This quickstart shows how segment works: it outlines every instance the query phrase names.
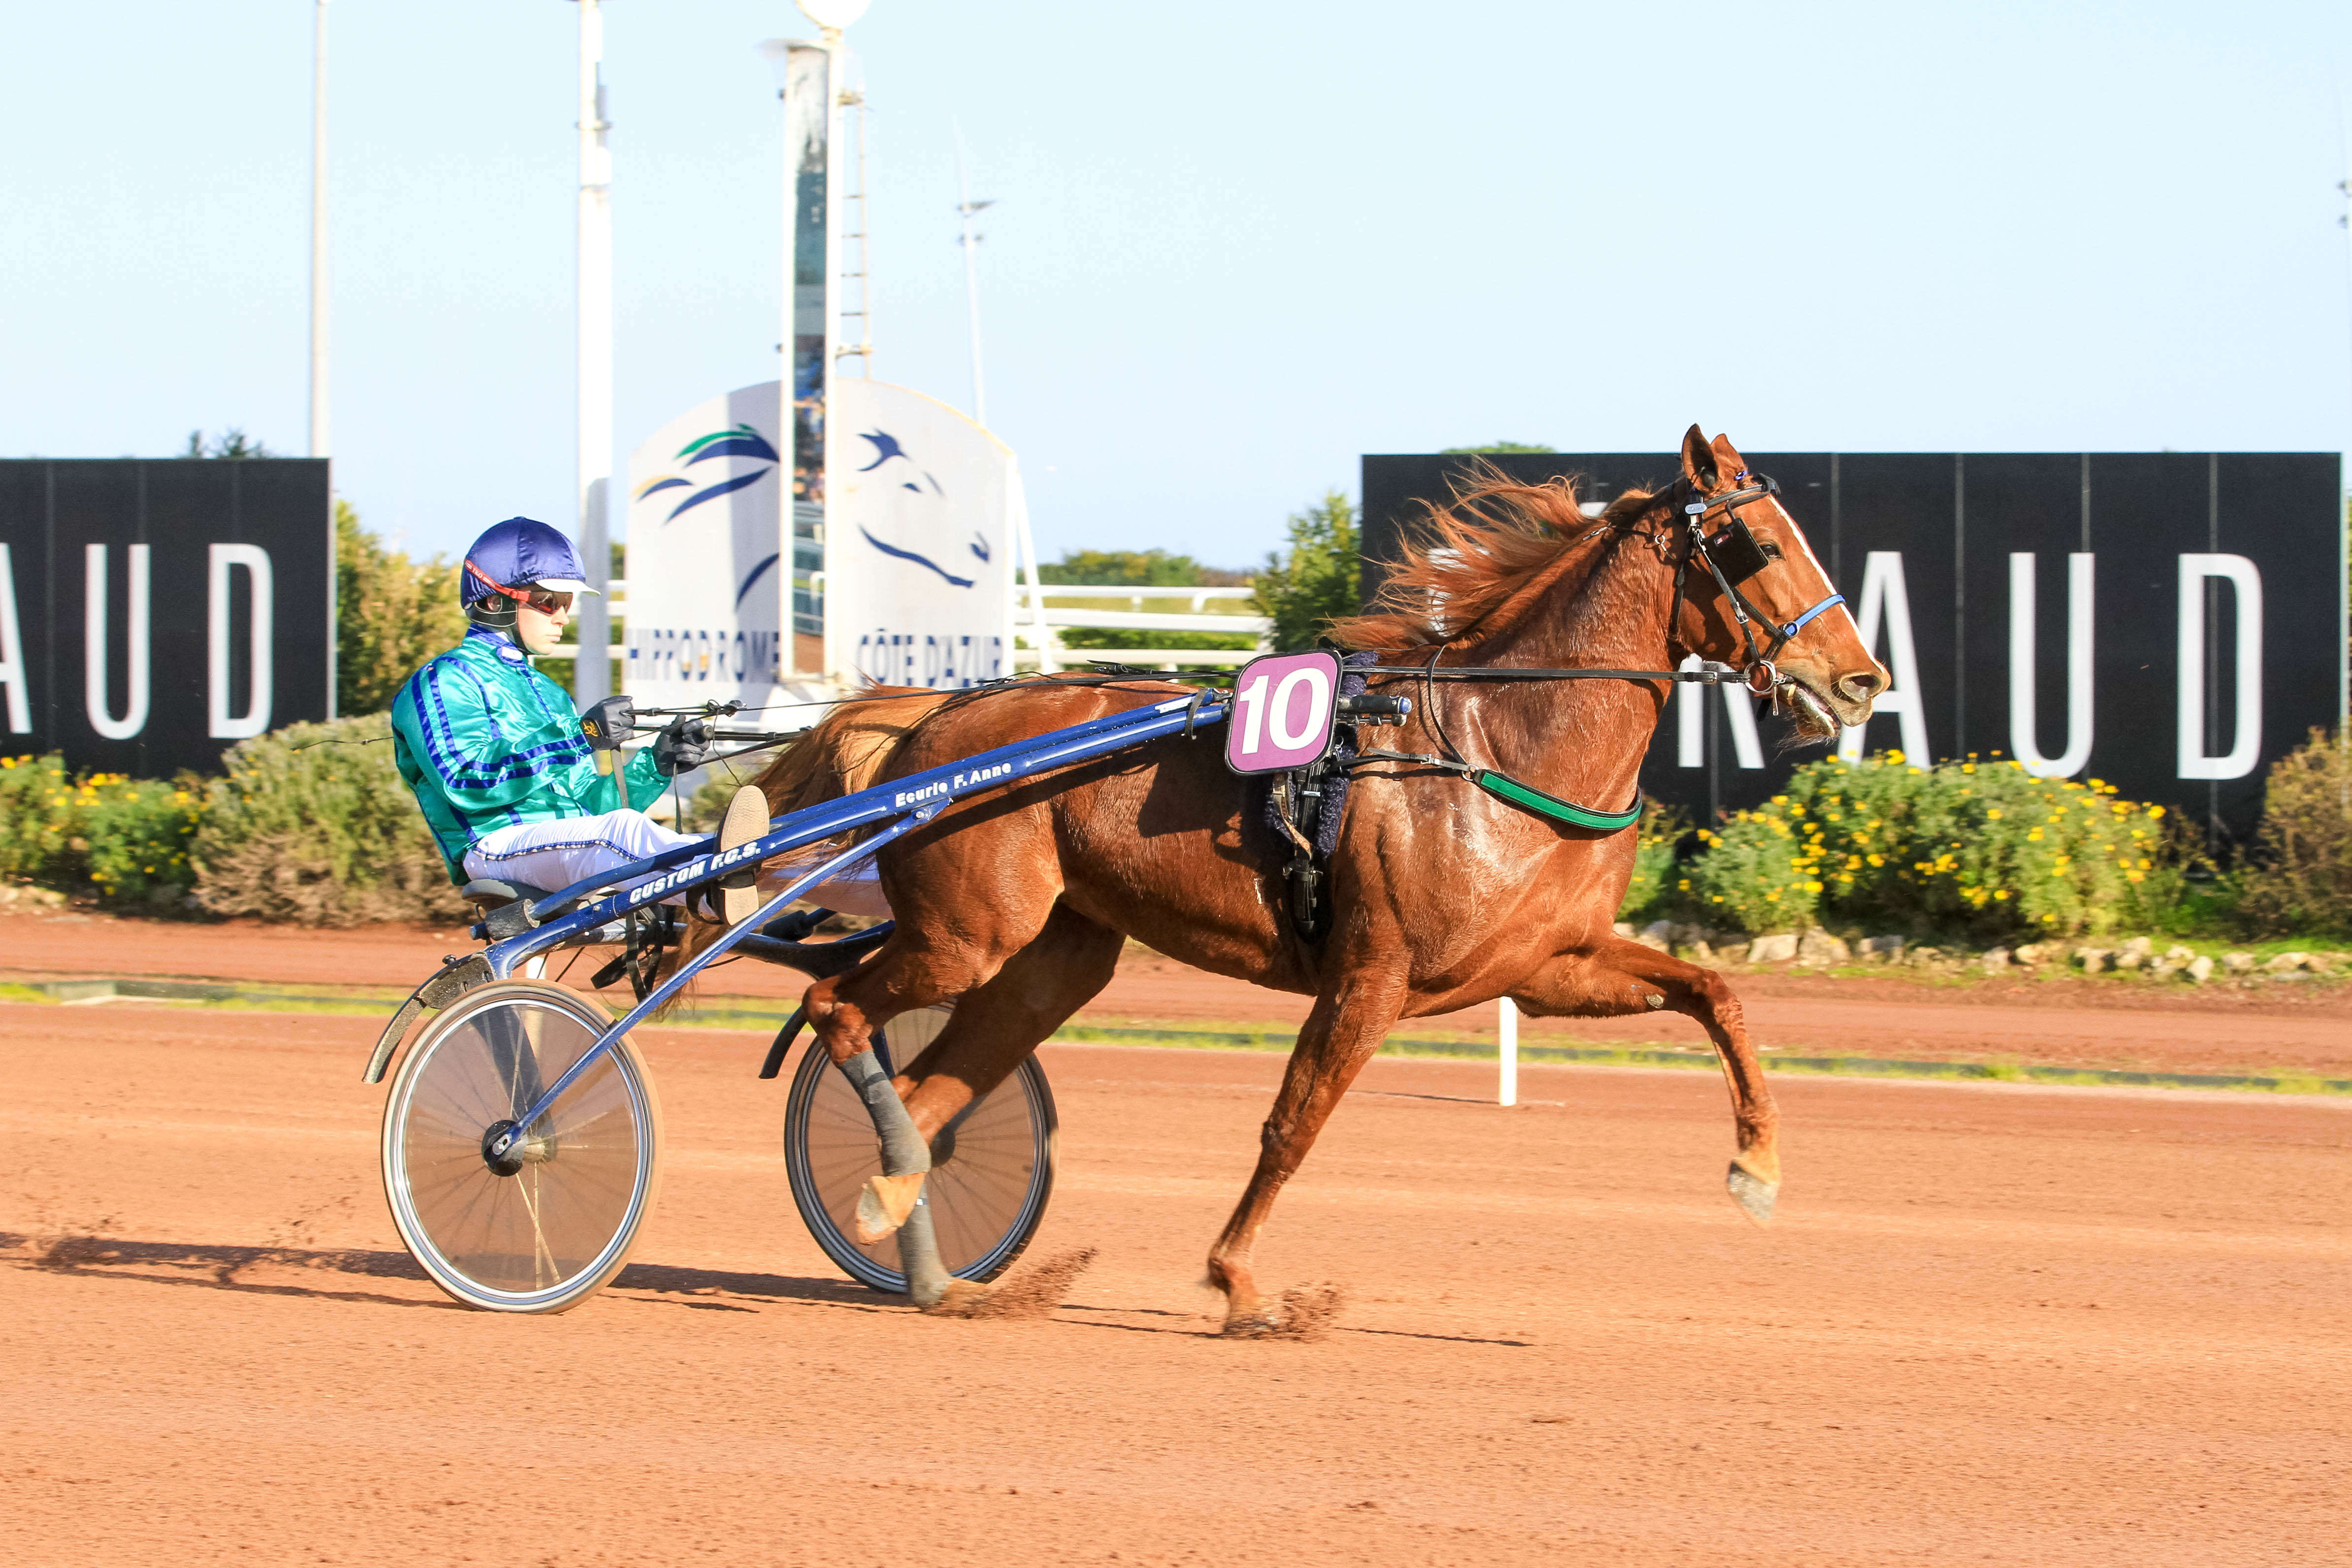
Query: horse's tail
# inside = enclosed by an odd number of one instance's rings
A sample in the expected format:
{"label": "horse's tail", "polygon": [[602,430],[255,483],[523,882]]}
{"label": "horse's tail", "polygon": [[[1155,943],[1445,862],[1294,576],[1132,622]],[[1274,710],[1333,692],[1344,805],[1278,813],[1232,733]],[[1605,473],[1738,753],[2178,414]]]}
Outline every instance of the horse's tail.
{"label": "horse's tail", "polygon": [[[867,789],[911,732],[953,695],[950,691],[876,686],[861,691],[858,700],[838,706],[782,753],[751,782],[764,792],[772,818]],[[723,926],[698,917],[690,917],[685,940],[665,959],[659,972],[665,978],[697,956],[723,932]],[[764,879],[838,852],[822,843],[772,859],[761,868]]]}

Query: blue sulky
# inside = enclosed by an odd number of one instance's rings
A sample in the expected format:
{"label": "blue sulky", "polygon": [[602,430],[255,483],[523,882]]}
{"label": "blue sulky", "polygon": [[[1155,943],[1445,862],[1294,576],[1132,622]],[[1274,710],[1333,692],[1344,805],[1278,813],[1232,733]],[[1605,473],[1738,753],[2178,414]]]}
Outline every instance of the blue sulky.
{"label": "blue sulky", "polygon": [[[431,1277],[461,1301],[497,1311],[559,1312],[584,1299],[619,1270],[651,1192],[658,1113],[629,1033],[715,961],[738,951],[827,975],[847,968],[888,939],[887,925],[835,942],[810,945],[765,933],[791,903],[870,860],[889,841],[933,820],[952,802],[1165,737],[1222,724],[1229,708],[1224,694],[1202,690],[1018,742],[773,819],[766,835],[719,853],[700,839],[537,898],[491,910],[475,930],[489,943],[482,952],[450,960],[404,1003],[380,1038],[363,1077],[380,1082],[422,1010],[442,1009],[410,1048],[387,1104],[383,1162],[396,1226]],[[863,837],[808,869],[694,956],[614,1023],[574,992],[512,977],[555,948],[612,942],[664,900],[742,874],[773,857],[855,833]],[[795,1077],[786,1134],[796,1201],[821,1246],[853,1276],[881,1289],[906,1289],[891,1242],[856,1244],[827,1215],[840,1205],[795,1155],[794,1137],[813,1138],[811,1099],[846,1093],[884,1122],[890,1044],[877,1035],[878,1061],[862,1055],[838,1074],[811,1059]],[[1005,1233],[977,1245],[957,1276],[984,1280],[1010,1264],[1037,1224],[1051,1181],[1052,1108],[1041,1071],[1033,1064],[968,1113],[1030,1132],[1028,1145],[992,1124],[967,1145],[1034,1147],[1013,1194],[979,1226]],[[564,1233],[569,1216],[607,1187],[627,1195],[583,1238]],[[635,1128],[633,1155],[614,1155],[598,1119]],[[761,1073],[772,1077],[800,1018],[795,1012]],[[928,1151],[931,1162],[950,1157],[959,1130],[951,1126]],[[476,1214],[509,1207],[508,1235]],[[576,1049],[562,1070],[542,1082],[541,1067]],[[918,1212],[922,1229],[959,1218]],[[831,1162],[882,1152],[835,1148]],[[483,1187],[467,1200],[436,1193]]]}

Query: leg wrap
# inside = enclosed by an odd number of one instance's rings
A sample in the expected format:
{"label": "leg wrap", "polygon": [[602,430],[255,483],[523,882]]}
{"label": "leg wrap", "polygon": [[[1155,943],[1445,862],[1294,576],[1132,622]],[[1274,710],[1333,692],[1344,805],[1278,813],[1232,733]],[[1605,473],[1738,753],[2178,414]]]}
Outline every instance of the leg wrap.
{"label": "leg wrap", "polygon": [[881,1141],[885,1176],[894,1176],[929,1171],[929,1150],[870,1047],[850,1058],[840,1066],[866,1105]]}

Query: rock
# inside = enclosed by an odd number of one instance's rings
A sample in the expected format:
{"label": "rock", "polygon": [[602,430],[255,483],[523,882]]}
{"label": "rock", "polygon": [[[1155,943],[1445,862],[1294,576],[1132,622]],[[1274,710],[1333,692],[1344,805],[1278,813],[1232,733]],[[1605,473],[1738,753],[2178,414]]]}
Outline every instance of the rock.
{"label": "rock", "polygon": [[2145,936],[2132,938],[2126,942],[2120,951],[2124,953],[2132,953],[2139,955],[2144,958],[2153,952],[2153,940]]}
{"label": "rock", "polygon": [[2072,961],[2086,974],[2097,974],[2108,970],[2116,956],[2111,950],[2093,947],[2076,947],[2072,956]]}
{"label": "rock", "polygon": [[2320,952],[2305,954],[2305,968],[2315,974],[2332,974],[2341,961],[2341,955]]}
{"label": "rock", "polygon": [[1622,937],[1632,938],[1636,936],[1636,928],[1629,922],[1617,922],[1612,925],[1612,933]]}
{"label": "rock", "polygon": [[2184,977],[2191,983],[2202,985],[2210,981],[2215,967],[2211,956],[2199,956],[2190,960],[2182,970]]}
{"label": "rock", "polygon": [[2221,955],[2221,963],[2226,972],[2231,975],[2242,975],[2251,973],[2255,969],[2257,961],[2254,955],[2242,951],[2230,951]]}
{"label": "rock", "polygon": [[1798,961],[1810,964],[1843,964],[1852,962],[1852,950],[1846,942],[1818,927],[1809,929],[1798,939],[1795,955]]}
{"label": "rock", "polygon": [[2264,972],[2273,974],[2292,973],[2302,970],[2305,967],[2307,955],[2297,950],[2277,954],[2261,967]]}
{"label": "rock", "polygon": [[2150,956],[2146,948],[2136,949],[2128,946],[2114,953],[2111,959],[2112,968],[2122,971],[2132,971],[2142,967],[2148,960]]}
{"label": "rock", "polygon": [[1981,967],[1988,972],[2006,972],[2011,966],[2011,951],[2005,947],[1996,947],[1984,952],[1979,960]]}
{"label": "rock", "polygon": [[1858,946],[1858,953],[1866,959],[1882,957],[1890,962],[1900,962],[1904,955],[1906,939],[1900,936],[1880,936],[1863,938]]}
{"label": "rock", "polygon": [[2029,967],[2037,967],[2055,956],[2055,950],[2047,945],[2036,943],[2019,946],[2011,955],[2013,961],[2019,965]]}
{"label": "rock", "polygon": [[1662,952],[1671,952],[1674,923],[1662,919],[1652,923],[1634,936],[1633,939],[1642,945]]}
{"label": "rock", "polygon": [[2167,949],[2163,956],[2164,959],[2176,966],[2185,965],[2194,960],[2199,956],[2191,949],[2177,944]]}
{"label": "rock", "polygon": [[2141,971],[2151,977],[2160,979],[2170,976],[2179,967],[2168,957],[2158,956],[2150,959]]}
{"label": "rock", "polygon": [[1717,951],[1717,956],[1719,962],[1728,965],[1748,962],[1750,948],[1748,943],[1728,944]]}
{"label": "rock", "polygon": [[1793,934],[1782,933],[1759,936],[1748,945],[1748,960],[1750,964],[1763,964],[1792,960],[1798,956],[1799,937]]}
{"label": "rock", "polygon": [[1711,967],[1717,960],[1717,956],[1710,943],[1704,940],[1696,940],[1688,944],[1683,955],[1691,962]]}
{"label": "rock", "polygon": [[1908,961],[1915,965],[1925,966],[1937,963],[1945,956],[1940,949],[1932,946],[1927,946],[1910,949],[1907,954]]}

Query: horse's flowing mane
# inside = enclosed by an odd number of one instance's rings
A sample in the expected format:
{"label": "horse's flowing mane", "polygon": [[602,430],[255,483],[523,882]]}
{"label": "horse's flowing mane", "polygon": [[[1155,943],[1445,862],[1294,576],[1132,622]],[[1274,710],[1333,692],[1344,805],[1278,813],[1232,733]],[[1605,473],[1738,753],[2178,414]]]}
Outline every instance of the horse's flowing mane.
{"label": "horse's flowing mane", "polygon": [[1427,513],[1409,533],[1402,556],[1367,612],[1333,622],[1328,636],[1349,649],[1402,649],[1453,642],[1474,643],[1506,630],[1525,612],[1526,602],[1504,611],[1521,591],[1559,564],[1576,544],[1601,533],[1622,536],[1648,509],[1654,492],[1631,488],[1594,517],[1584,513],[1573,476],[1530,486],[1513,481],[1483,465],[1458,485],[1451,506],[1423,502]]}

